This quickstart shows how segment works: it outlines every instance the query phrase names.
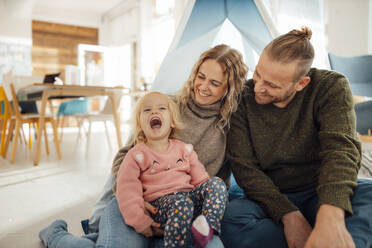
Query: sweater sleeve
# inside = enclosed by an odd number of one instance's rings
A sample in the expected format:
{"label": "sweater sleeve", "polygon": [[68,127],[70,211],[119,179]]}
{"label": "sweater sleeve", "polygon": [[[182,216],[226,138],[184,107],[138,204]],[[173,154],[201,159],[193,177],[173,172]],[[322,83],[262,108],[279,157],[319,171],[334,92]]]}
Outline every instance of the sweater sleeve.
{"label": "sweater sleeve", "polygon": [[231,168],[238,185],[243,189],[247,197],[248,197],[257,203],[268,213],[271,218],[277,222],[279,222],[284,214],[294,211],[299,209],[295,205],[290,202],[286,195],[282,194],[277,186],[275,186],[271,179],[261,169],[252,146],[247,117],[244,101],[239,104],[237,111],[232,115],[231,122],[231,127],[228,134],[227,143],[227,157],[230,163]]}
{"label": "sweater sleeve", "polygon": [[124,159],[124,158],[128,152],[133,146],[133,144],[129,144],[124,147],[123,147],[119,150],[115,156],[114,161],[113,159],[112,169],[112,173],[114,176],[114,178],[116,178],[119,170],[120,166],[122,163]]}
{"label": "sweater sleeve", "polygon": [[116,195],[120,211],[126,223],[131,226],[135,229],[137,233],[140,233],[150,226],[153,221],[151,217],[150,217],[144,213],[145,208],[144,206],[143,191],[142,184],[139,178],[140,176],[140,167],[134,158],[133,153],[129,152],[125,157],[121,166],[120,166],[117,178],[117,191]]}
{"label": "sweater sleeve", "polygon": [[190,171],[191,181],[190,183],[195,186],[197,186],[206,181],[209,177],[209,176],[204,166],[199,160],[196,152],[192,149],[189,156],[190,156]]}
{"label": "sweater sleeve", "polygon": [[113,186],[112,185],[112,190],[116,195],[117,183],[117,177],[120,166],[122,163],[124,159],[124,158],[128,152],[133,146],[131,143],[120,149],[115,156],[112,167],[111,172],[112,170],[112,174],[115,180]]}
{"label": "sweater sleeve", "polygon": [[330,204],[344,209],[347,213],[352,214],[352,210],[350,198],[356,185],[358,171],[360,167],[361,155],[361,145],[357,138],[355,129],[356,121],[353,100],[347,79],[338,73],[327,79],[334,81],[326,84],[332,86],[325,90],[322,90],[323,94],[320,94],[317,100],[316,113],[316,119],[319,130],[320,152],[321,166],[319,174],[318,192],[319,200],[319,204]]}

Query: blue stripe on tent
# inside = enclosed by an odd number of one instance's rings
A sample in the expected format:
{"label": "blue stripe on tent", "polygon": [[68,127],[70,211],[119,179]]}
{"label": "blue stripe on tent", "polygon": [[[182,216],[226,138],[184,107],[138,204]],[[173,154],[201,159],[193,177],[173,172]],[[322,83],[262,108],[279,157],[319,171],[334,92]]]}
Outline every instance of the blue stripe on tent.
{"label": "blue stripe on tent", "polygon": [[225,0],[196,0],[189,18],[180,40],[177,47],[178,48],[186,44],[194,39],[199,37],[205,33],[218,26],[221,25],[226,18],[225,7]]}
{"label": "blue stripe on tent", "polygon": [[271,34],[253,0],[196,0],[188,2],[193,5],[191,11],[185,24],[178,27],[175,43],[164,59],[152,85],[152,90],[157,90],[166,93],[174,93],[182,87],[182,85],[187,79],[191,71],[192,67],[201,53],[214,45],[217,37],[219,38],[218,42],[224,42],[229,44],[229,39],[234,39],[237,37],[231,37],[224,34],[225,30],[222,30],[224,23],[227,19],[241,35],[243,47],[233,47],[239,50],[243,54],[245,61],[253,71],[256,65],[257,55],[259,56],[263,49],[272,39]]}
{"label": "blue stripe on tent", "polygon": [[227,0],[228,18],[236,27],[242,34],[253,46],[256,51],[260,53],[263,49],[273,38],[270,33],[255,4],[253,0]]}
{"label": "blue stripe on tent", "polygon": [[253,0],[196,0],[189,18],[177,47],[178,48],[189,42],[212,29],[222,24],[227,17],[237,28],[253,45],[258,52],[262,51],[265,45],[273,39]]}

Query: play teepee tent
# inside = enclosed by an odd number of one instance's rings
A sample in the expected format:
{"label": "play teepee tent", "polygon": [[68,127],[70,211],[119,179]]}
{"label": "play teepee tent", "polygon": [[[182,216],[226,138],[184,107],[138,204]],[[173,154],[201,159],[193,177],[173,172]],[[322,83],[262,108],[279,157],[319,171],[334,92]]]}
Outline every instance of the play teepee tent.
{"label": "play teepee tent", "polygon": [[158,73],[152,85],[152,90],[167,93],[173,93],[179,90],[187,78],[191,71],[192,67],[202,52],[218,44],[224,43],[239,50],[243,55],[245,62],[253,70],[258,60],[258,56],[267,43],[271,41],[273,37],[277,36],[277,32],[260,0],[189,0],[188,5],[181,20],[172,43],[167,54],[162,63]]}

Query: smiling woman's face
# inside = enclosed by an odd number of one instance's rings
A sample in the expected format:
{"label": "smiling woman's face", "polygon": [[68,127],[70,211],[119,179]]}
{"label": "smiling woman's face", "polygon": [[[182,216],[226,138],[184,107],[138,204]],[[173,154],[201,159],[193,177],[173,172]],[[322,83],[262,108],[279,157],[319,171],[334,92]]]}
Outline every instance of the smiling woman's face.
{"label": "smiling woman's face", "polygon": [[198,104],[203,105],[209,105],[214,103],[218,101],[226,94],[227,88],[227,77],[225,73],[224,74],[224,69],[216,60],[212,59],[207,59],[201,64],[194,80],[194,86],[195,100]]}

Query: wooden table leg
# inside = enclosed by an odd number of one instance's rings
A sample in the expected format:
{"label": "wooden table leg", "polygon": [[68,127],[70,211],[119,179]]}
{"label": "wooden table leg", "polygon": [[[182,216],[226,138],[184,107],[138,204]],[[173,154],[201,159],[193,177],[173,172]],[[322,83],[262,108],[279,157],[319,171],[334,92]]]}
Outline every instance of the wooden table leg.
{"label": "wooden table leg", "polygon": [[114,94],[110,94],[109,96],[111,100],[112,106],[112,112],[114,119],[114,123],[116,130],[118,146],[119,150],[122,146],[121,135],[120,128],[120,124],[119,117],[117,111],[117,107],[116,107],[118,103],[116,103],[115,95]]}
{"label": "wooden table leg", "polygon": [[13,141],[11,154],[10,163],[12,163],[13,165],[15,158],[16,153],[18,138],[19,138],[20,130],[22,126],[22,124],[21,120],[16,119],[18,120],[16,120],[15,134],[13,138]]}
{"label": "wooden table leg", "polygon": [[42,102],[40,112],[39,122],[37,134],[38,134],[36,140],[34,158],[34,162],[33,160],[34,165],[38,165],[39,163],[41,148],[41,141],[43,136],[43,132],[45,123],[45,116],[46,106],[48,98],[48,94],[47,91],[44,91],[42,95]]}
{"label": "wooden table leg", "polygon": [[6,137],[5,145],[4,149],[4,153],[2,154],[4,159],[6,158],[7,153],[9,145],[9,144],[11,137],[13,134],[15,123],[16,120],[12,118],[10,120],[10,124],[8,128],[8,131]]}
{"label": "wooden table leg", "polygon": [[60,142],[58,139],[58,133],[56,121],[52,118],[51,119],[51,124],[53,129],[53,133],[55,145],[57,153],[58,158],[60,161],[61,157]]}
{"label": "wooden table leg", "polygon": [[1,126],[2,128],[1,141],[0,148],[1,146],[0,155],[3,155],[5,148],[6,132],[8,119],[6,118],[5,117],[2,121],[2,126]]}
{"label": "wooden table leg", "polygon": [[44,133],[45,147],[47,155],[49,155],[49,150],[48,139],[47,134],[46,125],[44,125]]}

